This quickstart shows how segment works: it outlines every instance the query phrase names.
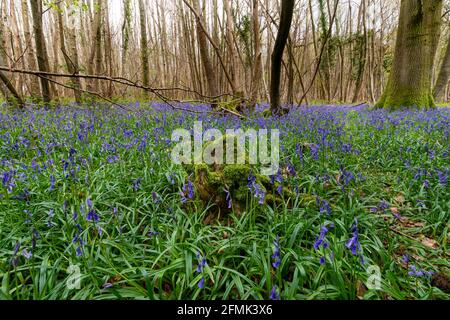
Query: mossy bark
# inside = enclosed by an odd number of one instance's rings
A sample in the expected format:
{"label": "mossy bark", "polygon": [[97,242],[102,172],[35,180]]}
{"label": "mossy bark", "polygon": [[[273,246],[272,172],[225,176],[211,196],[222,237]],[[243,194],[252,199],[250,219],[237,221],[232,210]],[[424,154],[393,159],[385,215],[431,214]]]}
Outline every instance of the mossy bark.
{"label": "mossy bark", "polygon": [[441,19],[443,0],[402,0],[401,4],[399,21],[393,66],[390,74],[387,86],[383,94],[376,107],[389,109],[393,110],[402,108],[417,107],[423,109],[433,108],[435,106],[432,91],[432,72],[440,33]]}

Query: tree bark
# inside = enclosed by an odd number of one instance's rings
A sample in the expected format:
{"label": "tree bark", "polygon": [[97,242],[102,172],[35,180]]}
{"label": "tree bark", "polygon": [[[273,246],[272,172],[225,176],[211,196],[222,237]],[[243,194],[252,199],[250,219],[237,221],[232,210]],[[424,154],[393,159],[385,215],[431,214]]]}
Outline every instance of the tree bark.
{"label": "tree bark", "polygon": [[[58,16],[58,26],[59,32],[60,48],[66,63],[68,71],[73,74],[79,74],[78,59],[73,59],[73,53],[71,58],[66,48],[63,17],[60,4],[57,4],[58,8],[57,14]],[[82,103],[82,94],[80,90],[81,86],[80,79],[75,77],[72,81],[72,86],[74,87],[74,91],[75,101],[78,103]]]}
{"label": "tree bark", "polygon": [[144,86],[148,86],[149,82],[149,65],[147,45],[147,34],[146,17],[144,4],[143,0],[139,0],[140,22],[140,30],[141,28],[140,35],[141,54],[142,70],[142,80]]}
{"label": "tree bark", "polygon": [[130,34],[131,26],[131,0],[124,0],[124,18],[122,28],[122,44],[121,67],[121,74],[122,76],[126,76],[125,72],[126,68],[127,55],[129,47]]}
{"label": "tree bark", "polygon": [[[200,15],[196,19],[197,38],[202,62],[206,77],[210,96],[214,97],[218,96],[217,81],[216,73],[214,71],[209,54],[206,35],[202,27],[202,20],[204,20],[203,14],[201,13],[199,4],[198,0],[194,0],[193,4],[195,11]],[[213,108],[217,107],[216,101],[212,101],[212,106]]]}
{"label": "tree bark", "polygon": [[434,98],[437,102],[443,98],[445,91],[445,89],[448,83],[450,75],[450,37],[449,35],[449,40],[447,46],[446,51],[438,76],[436,84],[434,88]]}
{"label": "tree bark", "polygon": [[270,89],[270,100],[272,113],[277,114],[281,113],[280,96],[280,86],[281,70],[283,54],[290,31],[291,26],[292,22],[295,0],[283,0],[282,3],[281,13],[281,17],[277,36],[272,54],[271,80]]}
{"label": "tree bark", "polygon": [[395,50],[393,66],[389,78],[387,86],[380,100],[376,106],[378,108],[397,109],[404,107],[417,107],[425,109],[431,108],[435,106],[431,86],[433,65],[440,33],[441,19],[443,0],[402,0],[401,2],[399,22]]}
{"label": "tree bark", "polygon": [[262,73],[262,63],[261,40],[260,30],[259,15],[259,11],[258,0],[252,0],[252,25],[254,41],[254,61],[252,78],[251,87],[251,93],[250,97],[251,107],[254,108],[256,104],[258,97],[258,93],[260,81]]}
{"label": "tree bark", "polygon": [[[43,71],[48,72],[49,70],[48,58],[44,36],[43,32],[42,15],[42,0],[36,0],[34,1],[30,1],[31,5],[31,9],[33,18],[33,27],[35,35],[36,54],[38,65],[39,71]],[[50,85],[48,79],[40,78],[43,102],[48,103],[52,100],[51,99]]]}

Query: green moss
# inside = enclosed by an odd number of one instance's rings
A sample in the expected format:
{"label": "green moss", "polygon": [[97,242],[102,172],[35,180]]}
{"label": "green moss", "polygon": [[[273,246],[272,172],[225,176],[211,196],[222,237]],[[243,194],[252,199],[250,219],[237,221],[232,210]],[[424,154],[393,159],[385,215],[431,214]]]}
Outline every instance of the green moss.
{"label": "green moss", "polygon": [[383,95],[375,106],[375,108],[382,108],[392,110],[396,110],[408,108],[430,109],[436,106],[432,95],[431,90],[424,90],[415,93],[410,90],[406,89],[400,89],[394,90],[391,88],[387,88]]}

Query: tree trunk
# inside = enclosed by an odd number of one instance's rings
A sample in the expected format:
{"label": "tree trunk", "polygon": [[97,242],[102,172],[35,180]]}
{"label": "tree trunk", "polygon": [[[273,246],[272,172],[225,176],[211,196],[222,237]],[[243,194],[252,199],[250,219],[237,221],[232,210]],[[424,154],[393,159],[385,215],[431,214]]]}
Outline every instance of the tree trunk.
{"label": "tree trunk", "polygon": [[[22,14],[24,33],[27,51],[28,68],[31,70],[37,70],[36,63],[36,55],[34,51],[31,34],[29,13],[28,0],[22,0]],[[39,95],[40,87],[39,89],[39,84],[34,77],[30,76],[29,75],[28,79],[30,83],[30,93],[33,97]]]}
{"label": "tree trunk", "polygon": [[130,34],[131,26],[131,0],[124,0],[124,19],[122,27],[122,43],[121,68],[121,75],[123,76],[127,75],[125,73],[126,67],[127,55],[129,47]]}
{"label": "tree trunk", "polygon": [[254,40],[254,59],[253,72],[251,86],[251,93],[250,100],[252,108],[255,107],[258,97],[258,93],[260,81],[262,73],[262,63],[261,40],[260,32],[259,15],[259,11],[258,0],[253,0],[252,5],[252,25]]}
{"label": "tree trunk", "polygon": [[235,39],[233,31],[233,17],[231,9],[231,0],[224,0],[223,4],[225,9],[227,18],[226,21],[226,30],[228,50],[229,52],[231,64],[230,65],[230,75],[234,84],[234,87],[238,89],[242,96],[244,95],[243,90],[240,89],[240,85],[237,68],[239,62],[238,61],[239,58],[235,46]]}
{"label": "tree trunk", "polygon": [[[43,32],[42,15],[42,0],[36,0],[34,1],[30,1],[31,5],[31,9],[33,18],[33,27],[35,35],[36,53],[39,71],[49,72],[48,58],[44,36]],[[42,77],[41,76],[40,80],[42,92],[42,98],[45,103],[50,103],[51,99],[50,85],[48,80]]]}
{"label": "tree trunk", "polygon": [[141,54],[142,70],[142,79],[144,87],[149,85],[149,65],[147,45],[147,34],[146,17],[144,4],[143,0],[139,0],[140,22],[140,30],[141,28],[140,35]]}
{"label": "tree trunk", "polygon": [[[24,103],[17,91],[10,81],[9,79],[3,71],[0,71],[0,79],[2,83],[1,85],[0,83],[1,89],[1,90],[4,94],[6,99],[13,105],[17,105],[22,108],[24,105]],[[0,55],[0,66],[4,65],[3,57],[1,53]],[[8,94],[8,90],[10,92],[11,96]]]}
{"label": "tree trunk", "polygon": [[[58,18],[58,26],[59,32],[60,48],[64,58],[67,66],[67,70],[72,74],[78,74],[79,72],[78,62],[78,58],[74,59],[72,51],[71,58],[66,48],[63,17],[60,4],[57,4],[58,8],[57,12]],[[76,103],[82,103],[81,84],[79,78],[76,77],[71,81],[74,88],[74,93]],[[76,53],[76,47],[75,50]]]}
{"label": "tree trunk", "polygon": [[[200,51],[201,58],[205,73],[209,90],[209,94],[211,97],[218,97],[217,81],[216,72],[215,74],[209,53],[206,35],[202,27],[202,20],[204,20],[203,14],[201,10],[199,9],[200,7],[198,0],[194,0],[193,3],[195,11],[200,15],[196,19],[197,38]],[[213,109],[217,106],[215,98],[214,98],[212,104]]]}
{"label": "tree trunk", "polygon": [[278,114],[281,113],[280,96],[280,88],[281,70],[283,54],[290,31],[291,26],[292,22],[295,0],[283,0],[282,3],[281,13],[281,17],[277,36],[272,54],[271,80],[270,89],[270,100],[272,113]]}
{"label": "tree trunk", "polygon": [[446,52],[439,72],[436,84],[434,88],[434,97],[436,101],[438,101],[442,99],[444,95],[446,86],[447,86],[449,80],[450,74],[450,37],[449,35],[449,40],[447,46]]}
{"label": "tree trunk", "polygon": [[380,108],[397,109],[404,107],[417,107],[427,109],[435,106],[431,87],[433,65],[440,33],[441,19],[443,0],[402,0],[401,3],[399,21],[393,66],[389,78],[387,86],[381,98],[376,107]]}
{"label": "tree trunk", "polygon": [[[101,27],[102,15],[101,17],[102,9],[102,0],[97,0],[94,4],[98,5],[93,7],[94,13],[94,19],[90,18],[90,22],[92,26],[93,43],[88,57],[87,65],[87,69],[89,74],[93,74],[96,66],[95,61],[96,55],[100,54],[101,50]],[[87,80],[87,91],[98,91],[98,81],[92,80]]]}

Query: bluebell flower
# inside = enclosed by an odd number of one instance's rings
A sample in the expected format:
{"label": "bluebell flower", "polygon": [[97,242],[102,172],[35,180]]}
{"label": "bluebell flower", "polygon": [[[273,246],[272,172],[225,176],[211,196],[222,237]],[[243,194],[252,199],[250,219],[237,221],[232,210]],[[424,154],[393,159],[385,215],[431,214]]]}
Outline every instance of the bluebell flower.
{"label": "bluebell flower", "polygon": [[317,237],[313,247],[317,250],[319,248],[323,245],[325,241],[325,237],[326,235],[329,231],[327,227],[326,226],[322,226],[321,229],[319,236]]}
{"label": "bluebell flower", "polygon": [[[203,257],[199,251],[196,254],[196,256],[199,261],[196,271],[198,273],[203,273],[203,270],[206,265],[207,265],[206,261],[206,257]],[[205,279],[203,278],[199,281],[198,286],[201,290],[204,286]]]}
{"label": "bluebell flower", "polygon": [[439,183],[444,186],[446,186],[448,181],[448,177],[447,173],[443,171],[437,170],[438,180],[439,178]]}
{"label": "bluebell flower", "polygon": [[278,185],[277,189],[277,193],[281,196],[282,196],[282,192],[283,188],[282,185]]}
{"label": "bluebell flower", "polygon": [[320,264],[323,265],[326,263],[325,257],[322,256],[320,259]]}
{"label": "bluebell flower", "polygon": [[420,270],[414,265],[410,265],[409,267],[410,271],[408,273],[409,276],[414,277],[423,277],[427,276],[429,277],[433,275],[433,272],[431,271]]}
{"label": "bluebell flower", "polygon": [[133,186],[133,188],[135,192],[139,190],[140,190],[141,186],[142,178],[137,178],[139,179],[134,179],[132,180]]}
{"label": "bluebell flower", "polygon": [[280,239],[278,235],[277,236],[273,243],[274,245],[274,251],[272,257],[273,263],[272,261],[272,266],[276,269],[278,269],[280,265],[281,261],[280,246],[279,241]]}
{"label": "bluebell flower", "polygon": [[280,294],[277,291],[277,287],[274,285],[272,288],[270,295],[270,300],[281,300]]}
{"label": "bluebell flower", "polygon": [[201,279],[198,283],[198,288],[203,289],[204,287],[205,280],[206,279],[202,278]]}
{"label": "bluebell flower", "polygon": [[54,175],[50,175],[50,183],[51,183],[49,191],[50,189],[50,191],[54,190],[56,182],[55,177],[54,179]]}
{"label": "bluebell flower", "polygon": [[32,255],[32,252],[27,250],[28,249],[24,249],[22,253],[22,254],[27,260],[31,259]]}
{"label": "bluebell flower", "polygon": [[354,223],[351,228],[352,236],[347,242],[346,247],[350,250],[353,255],[357,255],[359,250],[361,249],[361,246],[359,242],[358,226],[358,222],[356,218],[355,219]]}
{"label": "bluebell flower", "polygon": [[152,192],[152,198],[154,203],[157,204],[161,202],[160,198],[159,200],[159,196],[156,192]]}
{"label": "bluebell flower", "polygon": [[92,222],[98,222],[100,221],[100,217],[99,217],[94,209],[90,209],[86,217],[86,220]]}
{"label": "bluebell flower", "polygon": [[223,189],[226,194],[226,199],[228,207],[228,209],[231,209],[232,207],[232,200],[230,191],[226,189]]}
{"label": "bluebell flower", "polygon": [[148,234],[149,237],[154,237],[159,235],[160,233],[156,231],[150,231]]}
{"label": "bluebell flower", "polygon": [[316,144],[312,144],[311,143],[310,148],[311,155],[314,160],[318,160],[319,147],[320,146]]}
{"label": "bluebell flower", "polygon": [[14,248],[13,252],[13,256],[17,255],[18,252],[21,246],[21,243],[18,241],[17,241]]}

